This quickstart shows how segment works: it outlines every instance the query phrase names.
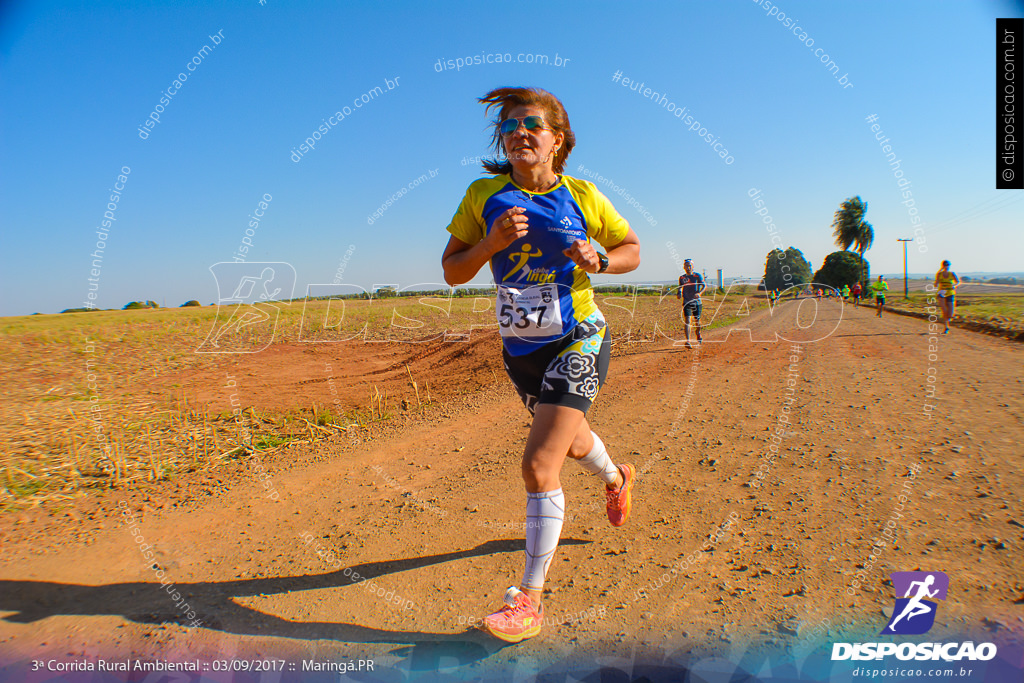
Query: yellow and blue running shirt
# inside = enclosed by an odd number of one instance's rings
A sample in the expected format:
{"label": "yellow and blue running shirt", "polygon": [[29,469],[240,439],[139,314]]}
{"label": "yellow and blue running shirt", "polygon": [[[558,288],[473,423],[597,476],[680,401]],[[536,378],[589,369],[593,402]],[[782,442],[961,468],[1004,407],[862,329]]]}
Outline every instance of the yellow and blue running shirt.
{"label": "yellow and blue running shirt", "polygon": [[[520,356],[539,349],[538,345],[558,340],[570,332],[577,324],[598,311],[588,274],[562,253],[578,239],[593,239],[606,248],[618,245],[628,234],[629,224],[616,210],[608,199],[590,182],[563,175],[552,189],[542,193],[529,192],[516,185],[508,174],[480,179],[472,183],[447,229],[456,238],[470,245],[480,243],[500,215],[513,206],[525,207],[529,233],[494,255],[490,265],[499,293],[499,303],[496,307],[502,327],[533,327],[522,334],[514,330],[502,330],[503,343],[509,355]],[[554,295],[558,298],[556,311],[543,310],[548,303],[553,304]],[[560,318],[561,326],[553,329],[544,325]],[[521,300],[535,305],[516,306],[516,298],[522,293]],[[508,315],[502,320],[502,309],[508,309]],[[511,299],[503,292],[513,292]]]}
{"label": "yellow and blue running shirt", "polygon": [[947,294],[939,294],[952,296],[959,280],[955,273],[948,270],[944,276],[941,270],[936,273],[936,280],[938,284],[938,288]]}

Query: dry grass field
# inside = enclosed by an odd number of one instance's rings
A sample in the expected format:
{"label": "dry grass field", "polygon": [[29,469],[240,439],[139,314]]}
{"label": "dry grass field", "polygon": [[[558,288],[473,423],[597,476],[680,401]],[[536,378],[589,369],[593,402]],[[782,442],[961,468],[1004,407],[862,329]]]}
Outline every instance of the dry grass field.
{"label": "dry grass field", "polygon": [[[213,329],[239,313],[235,307],[219,307],[90,312],[10,318],[0,321],[0,368],[7,379],[7,395],[0,408],[0,486],[0,510],[65,499],[91,489],[116,488],[169,479],[185,472],[210,469],[252,451],[269,452],[291,442],[314,442],[336,431],[367,431],[399,413],[447,399],[456,389],[446,371],[430,366],[430,355],[439,349],[453,352],[486,338],[496,346],[492,301],[482,298],[373,299],[274,303],[274,319],[234,330],[219,341],[225,353],[204,353]],[[637,295],[597,295],[614,333],[615,352],[655,340],[683,338],[677,299],[641,292]],[[282,358],[276,384],[261,395],[250,391],[232,403],[222,367],[261,355],[301,358],[305,350],[342,345],[352,366],[367,370],[366,382],[342,382],[323,369],[293,368]],[[766,305],[750,288],[740,288],[707,300],[706,322],[715,329]],[[279,391],[282,379],[325,386],[313,397]],[[393,371],[375,375],[382,357]]]}

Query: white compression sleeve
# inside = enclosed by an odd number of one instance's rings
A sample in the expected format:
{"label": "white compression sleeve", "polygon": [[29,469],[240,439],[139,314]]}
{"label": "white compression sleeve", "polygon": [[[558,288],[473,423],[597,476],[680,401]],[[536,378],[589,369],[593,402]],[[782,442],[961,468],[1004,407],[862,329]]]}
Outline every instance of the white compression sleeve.
{"label": "white compression sleeve", "polygon": [[550,564],[558,544],[564,518],[564,496],[561,488],[554,491],[527,494],[526,559],[522,588],[541,589]]}
{"label": "white compression sleeve", "polygon": [[581,467],[590,473],[599,477],[609,486],[613,485],[619,473],[617,467],[613,464],[601,439],[596,433],[591,432],[594,439],[594,444],[589,454],[578,461]]}

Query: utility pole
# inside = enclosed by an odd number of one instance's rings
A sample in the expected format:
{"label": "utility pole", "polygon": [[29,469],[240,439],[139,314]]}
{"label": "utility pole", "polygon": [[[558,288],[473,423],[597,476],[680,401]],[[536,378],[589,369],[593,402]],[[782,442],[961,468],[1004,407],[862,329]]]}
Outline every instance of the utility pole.
{"label": "utility pole", "polygon": [[904,258],[904,294],[905,298],[909,298],[908,289],[908,281],[907,258],[907,242],[913,241],[910,239],[906,239],[898,238],[897,241],[903,242]]}

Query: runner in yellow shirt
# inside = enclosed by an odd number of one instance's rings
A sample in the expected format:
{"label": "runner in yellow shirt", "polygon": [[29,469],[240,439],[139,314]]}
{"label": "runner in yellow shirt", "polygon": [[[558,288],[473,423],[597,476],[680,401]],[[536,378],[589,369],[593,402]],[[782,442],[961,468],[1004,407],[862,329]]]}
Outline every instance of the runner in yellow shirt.
{"label": "runner in yellow shirt", "polygon": [[[522,461],[522,475],[526,491],[525,566],[521,583],[506,590],[503,607],[483,619],[483,629],[509,643],[538,635],[544,620],[542,589],[559,541],[566,505],[559,474],[567,456],[603,482],[609,524],[621,527],[630,515],[635,466],[627,463],[616,465],[584,416],[607,376],[611,343],[607,323],[595,303],[590,276],[630,273],[640,262],[640,240],[609,200],[590,182],[562,174],[566,159],[576,142],[562,103],[548,91],[531,88],[498,88],[479,100],[498,113],[491,140],[504,158],[483,163],[488,176],[471,183],[447,230],[452,234],[441,258],[446,282],[453,286],[471,281],[484,266],[490,266],[497,289],[496,311],[506,372],[533,418]],[[593,241],[606,250],[596,251]]]}
{"label": "runner in yellow shirt", "polygon": [[870,285],[870,289],[876,301],[876,306],[877,316],[881,318],[885,302],[886,293],[889,291],[889,287],[883,276],[879,274],[878,280]]}
{"label": "runner in yellow shirt", "polygon": [[937,297],[945,326],[944,334],[949,334],[949,322],[955,314],[955,290],[960,281],[957,275],[949,270],[951,263],[947,260],[943,260],[940,269],[936,274],[934,284],[937,289]]}

